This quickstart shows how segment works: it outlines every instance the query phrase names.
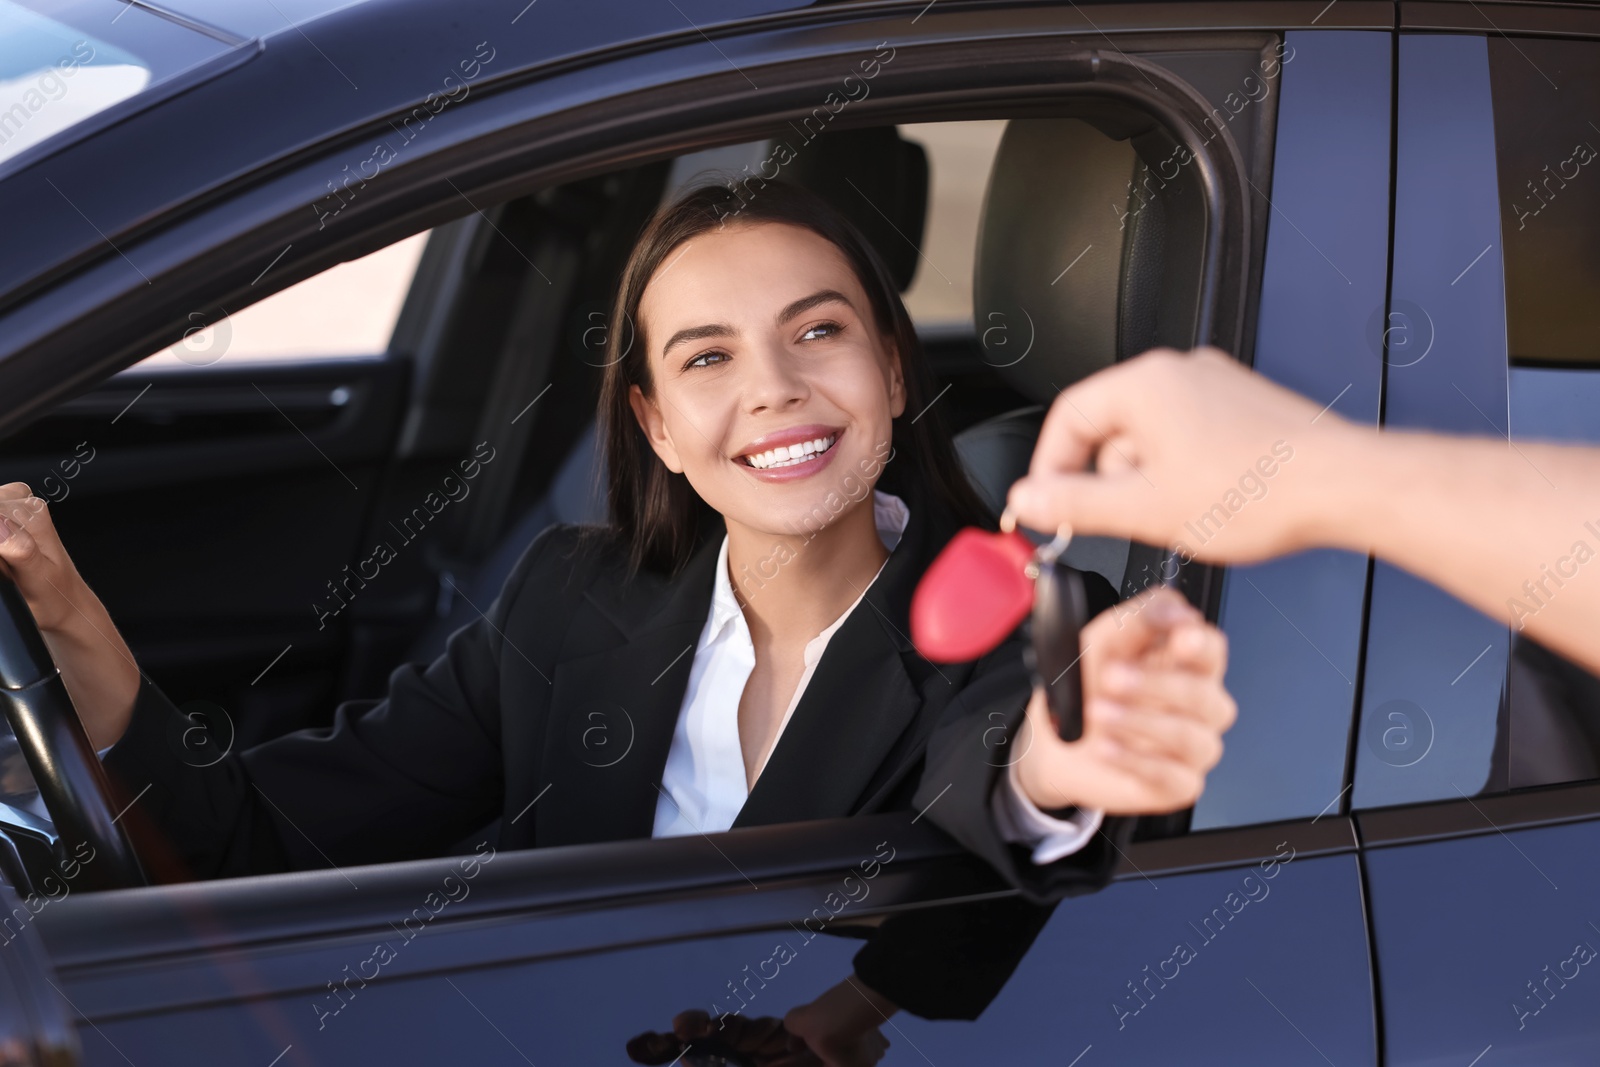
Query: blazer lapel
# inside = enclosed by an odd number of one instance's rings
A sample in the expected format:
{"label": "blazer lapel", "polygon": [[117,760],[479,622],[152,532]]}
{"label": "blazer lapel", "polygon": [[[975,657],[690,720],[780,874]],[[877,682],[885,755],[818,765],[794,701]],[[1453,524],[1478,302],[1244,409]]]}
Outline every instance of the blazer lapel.
{"label": "blazer lapel", "polygon": [[649,584],[637,580],[621,583],[614,601],[591,600],[590,607],[609,620],[618,633],[615,647],[557,663],[552,679],[551,709],[541,770],[548,791],[533,808],[536,842],[544,846],[651,837],[659,784],[695,657],[694,649],[709,611],[721,537],[711,537],[700,547],[682,573],[658,586],[664,599],[655,612],[639,602],[648,594]]}
{"label": "blazer lapel", "polygon": [[918,655],[909,638],[909,604],[916,585],[936,552],[948,539],[948,523],[925,501],[907,498],[910,522],[881,573],[840,629],[833,634],[801,699],[733,826],[738,827],[848,815],[921,709],[924,700],[905,663]]}

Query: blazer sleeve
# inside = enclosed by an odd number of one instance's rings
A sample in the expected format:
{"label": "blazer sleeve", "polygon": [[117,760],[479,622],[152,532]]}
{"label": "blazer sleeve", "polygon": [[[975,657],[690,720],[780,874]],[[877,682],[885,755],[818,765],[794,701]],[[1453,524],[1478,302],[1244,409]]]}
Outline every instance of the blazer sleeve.
{"label": "blazer sleeve", "polygon": [[[993,807],[1002,793],[989,791],[1010,766],[1009,743],[1024,714],[1030,682],[1022,664],[1020,639],[1014,638],[977,664],[968,682],[939,723],[928,747],[926,769],[913,803],[918,810],[996,868],[1020,894],[913,910],[888,917],[852,959],[856,977],[903,1009],[927,1019],[976,1019],[999,994],[1033,945],[1062,897],[1095,891],[1109,880],[1119,848],[1125,848],[1137,820],[1108,817],[1086,847],[1048,865],[1035,864],[1032,846],[1006,842]],[[1083,573],[1091,617],[1117,603],[1116,590],[1098,573]]]}
{"label": "blazer sleeve", "polygon": [[513,603],[524,590],[552,576],[554,528],[534,540],[483,617],[451,634],[444,652],[429,665],[405,664],[391,673],[385,699],[345,702],[336,709],[332,726],[300,730],[241,751],[230,751],[229,731],[214,723],[201,730],[149,679],[142,680],[128,729],[105,756],[103,765],[128,798],[137,795],[140,812],[192,877],[223,877],[394,861],[438,855],[497,814],[503,795],[499,690],[500,663],[506,646],[505,623]]}
{"label": "blazer sleeve", "polygon": [[[1011,747],[1024,718],[1032,683],[1021,656],[1021,637],[1016,635],[978,662],[965,687],[950,703],[928,742],[925,769],[913,801],[915,807],[969,850],[988,862],[1029,901],[1047,905],[1065,897],[1096,891],[1109,883],[1119,855],[1127,849],[1138,819],[1107,816],[1097,832],[1082,849],[1046,865],[1033,863],[1031,847],[1004,840],[994,812],[995,788],[1009,762],[1017,758]],[[1099,574],[1085,574],[1091,617],[1115,602],[1115,592]]]}

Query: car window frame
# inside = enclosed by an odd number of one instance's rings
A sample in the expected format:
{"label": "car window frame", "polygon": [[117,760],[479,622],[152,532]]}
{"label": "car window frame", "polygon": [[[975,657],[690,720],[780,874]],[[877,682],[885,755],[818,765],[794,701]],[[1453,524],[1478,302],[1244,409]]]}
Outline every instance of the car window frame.
{"label": "car window frame", "polygon": [[[663,119],[653,115],[651,137],[630,139],[617,133],[609,149],[561,155],[549,140],[533,133],[548,126],[571,144],[582,145],[594,110],[624,115],[639,108],[635,97],[617,94],[585,109],[580,118],[562,110],[495,131],[481,140],[522,144],[524,164],[508,178],[506,160],[481,151],[480,141],[455,143],[416,163],[417,175],[388,195],[357,205],[367,221],[342,230],[336,242],[285,269],[275,282],[282,288],[337,262],[462,215],[452,196],[440,196],[440,158],[465,157],[473,161],[456,172],[470,204],[505,199],[554,182],[606,171],[623,152],[636,161],[643,154],[671,155],[705,136],[708,120],[721,114],[723,121],[715,126],[717,139],[731,144],[768,129],[778,111],[764,98],[744,105],[744,119],[727,118],[727,105],[706,104],[718,94],[707,92],[707,77],[696,72],[673,86],[683,118],[681,128],[662,133]],[[246,228],[236,222],[216,228],[222,212],[216,203],[149,239],[176,240],[179,234],[208,228],[203,253],[193,254],[160,281],[186,295],[164,294],[152,304],[167,309],[228,299],[213,265],[229,260],[266,261],[286,242],[311,233],[305,199],[283,176],[239,194],[250,206],[256,226]],[[1090,47],[1063,58],[1059,42],[1020,36],[1004,46],[1017,48],[1019,63],[998,78],[1007,91],[989,90],[983,103],[952,107],[941,98],[949,87],[881,94],[863,103],[852,121],[906,121],[990,116],[1010,105],[1015,112],[1056,113],[1072,85],[1060,82],[1064,67],[1085,74],[1097,67],[1096,92],[1109,93],[1108,71],[1117,70],[1116,57]],[[1311,835],[1312,847],[1341,852],[1355,847],[1350,824],[1339,814],[1324,818],[1236,827],[1146,844],[1120,868],[1118,877],[1136,877],[1155,869],[1193,870],[1215,865],[1233,865],[1250,856],[1269,857],[1284,831]],[[1259,257],[1242,235],[1251,231],[1242,221],[1231,251],[1224,240],[1214,245],[1216,270],[1236,280],[1236,288],[1202,339],[1238,347],[1247,333],[1259,269]],[[78,357],[76,370],[61,381],[41,381],[39,376],[19,372],[10,378],[27,383],[32,410],[92,380],[93,375],[131,363],[138,353],[149,352],[146,339],[101,348],[99,357]],[[855,41],[833,40],[825,55],[808,60],[813,82],[796,81],[785,88],[796,100],[831,82],[840,56],[853,55],[851,45],[870,48],[876,27],[857,27]],[[929,69],[967,69],[970,49],[960,42],[929,46],[915,77],[925,77]],[[524,102],[508,93],[504,98],[485,97],[486,116],[465,107],[449,118],[470,129],[508,110],[522,110]],[[51,353],[83,351],[84,331],[80,328],[28,349],[29,363]],[[1149,48],[1206,48],[1240,36],[1177,34],[1148,42]],[[1134,71],[1129,64],[1121,91],[1130,99],[1142,98],[1141,80],[1158,71]],[[302,164],[301,175],[319,174],[346,157],[336,153]],[[101,311],[123,306],[122,297],[102,287]],[[264,224],[262,202],[276,197],[281,209]],[[1235,173],[1239,204],[1250,202],[1242,193],[1245,175]],[[634,849],[661,848],[659,841],[627,842]],[[712,79],[732,85],[740,76],[722,73]],[[16,369],[9,360],[0,365],[0,380]],[[655,87],[649,97],[660,105],[662,89]],[[783,833],[783,828],[767,828],[763,833]],[[160,316],[145,313],[146,323]],[[853,822],[840,819],[840,830]]]}
{"label": "car window frame", "polygon": [[[1382,848],[1464,836],[1473,836],[1548,825],[1600,820],[1600,779],[1585,779],[1485,793],[1425,799],[1356,808],[1351,812],[1365,848]],[[1586,40],[1600,51],[1600,13],[1530,5],[1497,29],[1504,35],[1529,34]],[[1420,4],[1411,9],[1401,28],[1442,34],[1454,32],[1483,39],[1487,48],[1493,40],[1451,4]],[[1506,191],[1498,184],[1498,156],[1490,162],[1496,177],[1495,219],[1502,222]],[[1491,56],[1488,61],[1491,84],[1487,122],[1492,127],[1496,120]],[[1508,379],[1522,363],[1513,361],[1508,344],[1504,345],[1504,369]],[[1370,713],[1365,692],[1356,725],[1357,732]],[[1502,310],[1506,308],[1506,286],[1502,281],[1500,292]],[[1600,368],[1570,369],[1600,376]],[[1506,671],[1498,672],[1503,693]]]}

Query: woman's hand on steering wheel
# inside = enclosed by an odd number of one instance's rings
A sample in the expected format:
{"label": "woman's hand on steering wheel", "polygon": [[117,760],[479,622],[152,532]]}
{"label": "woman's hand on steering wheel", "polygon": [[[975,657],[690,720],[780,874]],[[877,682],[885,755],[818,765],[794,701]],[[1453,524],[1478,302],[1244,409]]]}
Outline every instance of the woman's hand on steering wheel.
{"label": "woman's hand on steering wheel", "polygon": [[139,688],[140,672],[129,649],[114,626],[106,609],[80,576],[54,526],[48,503],[33,494],[24,482],[0,485],[0,573],[15,582],[35,619],[94,747],[103,748],[115,742],[125,730]]}

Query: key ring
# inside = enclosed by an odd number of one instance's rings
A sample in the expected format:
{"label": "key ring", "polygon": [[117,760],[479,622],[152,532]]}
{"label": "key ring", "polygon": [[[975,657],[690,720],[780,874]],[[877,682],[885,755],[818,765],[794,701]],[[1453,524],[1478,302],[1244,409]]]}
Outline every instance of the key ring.
{"label": "key ring", "polygon": [[[1036,580],[1042,571],[1044,565],[1053,565],[1058,561],[1069,545],[1072,537],[1071,524],[1063,523],[1058,526],[1055,536],[1051,541],[1035,548],[1034,558],[1025,566],[1024,570],[1028,578]],[[1009,534],[1015,531],[1017,525],[1016,518],[1008,507],[1002,512],[999,522],[1002,532]]]}

